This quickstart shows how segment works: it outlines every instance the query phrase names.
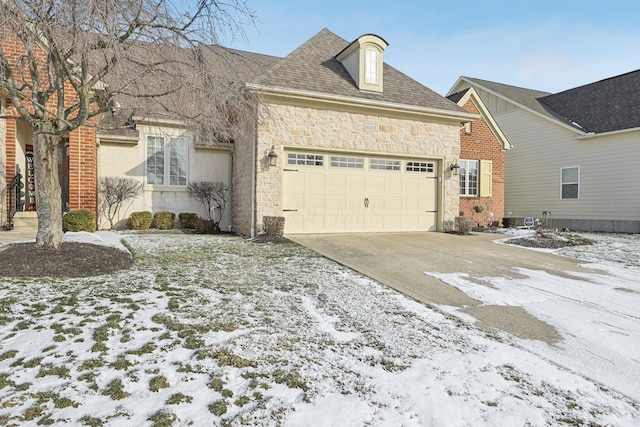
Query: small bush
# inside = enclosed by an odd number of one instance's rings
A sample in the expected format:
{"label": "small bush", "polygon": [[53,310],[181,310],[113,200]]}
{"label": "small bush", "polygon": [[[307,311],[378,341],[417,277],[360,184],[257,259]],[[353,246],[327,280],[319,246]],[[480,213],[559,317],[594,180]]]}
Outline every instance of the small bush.
{"label": "small bush", "polygon": [[152,221],[152,213],[148,211],[142,211],[140,212],[133,212],[130,216],[127,223],[129,229],[136,230],[145,230],[150,228]]}
{"label": "small bush", "polygon": [[505,228],[509,228],[513,225],[515,225],[515,222],[512,223],[512,218],[508,217],[504,217],[502,220],[503,226]]}
{"label": "small bush", "polygon": [[199,234],[212,234],[218,231],[218,223],[214,220],[205,219],[205,218],[198,217],[195,222],[195,226],[194,231]]}
{"label": "small bush", "polygon": [[199,216],[195,213],[180,213],[178,217],[180,222],[181,227],[187,229],[195,229],[196,227],[196,221],[198,217]]}
{"label": "small bush", "polygon": [[270,216],[263,216],[263,231],[267,236],[282,237],[284,229],[285,219],[284,217]]}
{"label": "small bush", "polygon": [[156,212],[154,215],[154,220],[155,228],[162,230],[166,230],[173,229],[175,225],[175,213],[166,211]]}
{"label": "small bush", "polygon": [[67,232],[68,231],[77,232],[81,231],[94,232],[96,229],[96,214],[88,210],[74,210],[66,213],[63,217],[63,231]]}
{"label": "small bush", "polygon": [[459,216],[455,218],[456,226],[456,231],[461,234],[466,234],[464,235],[470,234],[472,227],[471,219],[469,217]]}

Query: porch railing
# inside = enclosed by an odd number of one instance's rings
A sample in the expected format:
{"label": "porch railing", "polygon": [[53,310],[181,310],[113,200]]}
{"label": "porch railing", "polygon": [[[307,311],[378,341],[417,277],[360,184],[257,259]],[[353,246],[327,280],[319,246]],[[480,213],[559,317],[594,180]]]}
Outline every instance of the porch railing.
{"label": "porch railing", "polygon": [[17,212],[22,211],[24,206],[24,184],[22,181],[22,175],[20,171],[19,165],[16,165],[16,174],[9,184],[7,186],[6,190],[8,194],[8,207],[7,212],[8,214],[6,228],[10,229],[13,228],[13,218]]}

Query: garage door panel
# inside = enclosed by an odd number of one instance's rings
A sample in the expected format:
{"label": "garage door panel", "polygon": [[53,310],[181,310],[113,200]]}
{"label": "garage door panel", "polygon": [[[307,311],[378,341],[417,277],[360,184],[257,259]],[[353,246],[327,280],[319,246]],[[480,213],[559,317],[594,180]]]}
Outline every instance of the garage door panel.
{"label": "garage door panel", "polygon": [[[295,174],[285,171],[283,178],[283,207],[285,220],[285,233],[354,232],[377,231],[419,231],[434,230],[438,214],[429,212],[437,209],[437,184],[435,168],[420,168],[416,169],[416,165],[423,165],[427,162],[400,161],[401,169],[368,168],[374,163],[364,156],[364,167],[337,167],[344,163],[348,165],[353,163],[347,155],[344,162],[327,163],[332,154],[324,154],[325,164],[313,164],[297,165]],[[375,162],[376,165],[386,165],[384,158]]]}
{"label": "garage door panel", "polygon": [[365,190],[365,179],[364,175],[361,174],[357,175],[345,175],[345,182],[346,180],[345,188],[346,192],[351,193],[356,192],[360,192],[360,194],[363,194]]}
{"label": "garage door panel", "polygon": [[305,173],[304,185],[306,189],[312,188],[316,191],[324,191],[325,189],[326,176],[324,174],[316,173]]}
{"label": "garage door panel", "polygon": [[386,177],[384,181],[384,189],[385,193],[390,193],[399,194],[403,192],[402,184],[404,180],[398,176],[392,177]]}

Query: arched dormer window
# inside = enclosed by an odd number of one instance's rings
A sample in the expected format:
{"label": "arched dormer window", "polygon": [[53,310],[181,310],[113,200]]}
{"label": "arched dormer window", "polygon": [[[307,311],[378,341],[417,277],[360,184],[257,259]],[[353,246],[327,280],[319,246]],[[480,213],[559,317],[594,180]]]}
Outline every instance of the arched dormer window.
{"label": "arched dormer window", "polygon": [[383,52],[388,45],[384,39],[372,34],[367,34],[360,37],[350,44],[336,56],[336,59],[342,63],[353,79],[357,87],[361,90],[377,92],[383,92]]}
{"label": "arched dormer window", "polygon": [[378,59],[377,50],[370,48],[366,48],[365,51],[365,83],[370,84],[377,85],[378,81]]}

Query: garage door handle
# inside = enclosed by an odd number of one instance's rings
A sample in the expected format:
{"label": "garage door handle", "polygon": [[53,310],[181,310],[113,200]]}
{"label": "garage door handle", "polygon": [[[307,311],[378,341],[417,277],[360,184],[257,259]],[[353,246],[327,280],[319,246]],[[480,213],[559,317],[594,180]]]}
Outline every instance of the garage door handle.
{"label": "garage door handle", "polygon": [[368,208],[369,204],[369,200],[370,199],[366,198],[364,200],[364,207],[367,208]]}
{"label": "garage door handle", "polygon": [[297,209],[283,209],[283,212],[297,212]]}

